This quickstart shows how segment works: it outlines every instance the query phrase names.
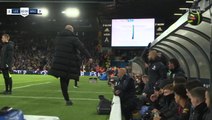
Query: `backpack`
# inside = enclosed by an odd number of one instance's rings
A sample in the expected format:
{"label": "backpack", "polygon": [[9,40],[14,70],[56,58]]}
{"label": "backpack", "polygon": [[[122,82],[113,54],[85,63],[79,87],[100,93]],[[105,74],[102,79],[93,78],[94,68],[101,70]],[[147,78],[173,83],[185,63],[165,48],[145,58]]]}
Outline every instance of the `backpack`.
{"label": "backpack", "polygon": [[22,111],[18,109],[15,109],[11,107],[2,107],[4,108],[0,109],[0,120],[24,120],[24,116]]}
{"label": "backpack", "polygon": [[99,100],[100,98],[99,104],[97,106],[97,113],[100,114],[109,115],[111,110],[111,101],[110,101],[103,96],[104,95],[99,95]]}

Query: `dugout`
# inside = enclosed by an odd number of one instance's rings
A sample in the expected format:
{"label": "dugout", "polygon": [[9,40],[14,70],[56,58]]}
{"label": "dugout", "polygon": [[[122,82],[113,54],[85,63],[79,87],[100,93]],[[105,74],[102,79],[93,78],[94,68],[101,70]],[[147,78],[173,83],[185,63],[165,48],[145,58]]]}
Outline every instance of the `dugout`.
{"label": "dugout", "polygon": [[198,25],[192,25],[187,22],[188,16],[188,12],[182,16],[179,20],[172,25],[154,41],[151,45],[150,49],[153,49],[159,51],[165,55],[168,59],[171,58],[177,58],[179,61],[181,66],[185,71],[185,72],[188,77],[188,79],[200,79],[204,84],[208,84],[212,82],[210,80],[212,75],[211,70],[212,72],[211,63],[211,40],[212,33],[211,14],[211,5],[209,6],[209,1],[205,1],[208,2],[208,3],[203,3],[203,1],[199,3],[200,8],[202,4],[205,4],[204,9],[203,7],[204,11],[202,14],[202,18],[203,16],[202,22]]}

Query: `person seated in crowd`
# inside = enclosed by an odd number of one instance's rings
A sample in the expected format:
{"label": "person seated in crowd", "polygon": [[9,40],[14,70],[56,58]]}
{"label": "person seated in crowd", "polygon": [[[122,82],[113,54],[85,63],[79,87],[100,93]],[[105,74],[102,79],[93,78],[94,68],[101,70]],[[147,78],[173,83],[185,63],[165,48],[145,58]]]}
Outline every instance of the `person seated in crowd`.
{"label": "person seated in crowd", "polygon": [[176,77],[182,77],[186,78],[184,70],[181,68],[179,62],[176,58],[173,58],[169,60],[168,64],[168,68],[169,70],[167,78],[169,78],[167,79],[174,81],[172,80]]}
{"label": "person seated in crowd", "polygon": [[187,80],[186,81],[185,77],[176,77],[174,78],[173,79],[173,86],[180,84],[181,84],[185,85]]}
{"label": "person seated in crowd", "polygon": [[189,120],[204,120],[204,116],[205,116],[208,110],[207,105],[205,102],[205,96],[206,88],[202,87],[195,87],[197,88],[193,88],[190,92],[189,90],[190,94],[190,97],[193,109],[191,114],[190,115]]}
{"label": "person seated in crowd", "polygon": [[172,81],[166,80],[165,80],[161,82],[159,86],[155,87],[154,88],[154,93],[150,96],[149,100],[150,98],[150,102],[153,108],[158,109],[158,110],[162,108],[165,104],[164,100],[165,98],[164,94],[163,96],[164,88],[165,86],[172,83],[170,82]]}
{"label": "person seated in crowd", "polygon": [[147,75],[143,75],[142,78],[142,80],[144,84],[144,88],[142,94],[142,96],[146,98],[146,97],[151,95],[151,91],[150,93],[149,88],[150,87],[148,83],[149,81],[149,79]]}
{"label": "person seated in crowd", "polygon": [[204,120],[211,120],[212,116],[212,95],[211,90],[212,92],[212,87],[211,87],[207,89],[205,93],[207,108],[208,106],[208,111],[206,112]]}
{"label": "person seated in crowd", "polygon": [[154,93],[152,94],[148,97],[144,97],[144,96],[140,98],[138,102],[140,106],[139,107],[140,114],[141,114],[143,119],[149,119],[153,116],[151,116],[151,111],[154,109],[160,110],[165,104],[165,96],[163,94],[163,87],[167,85],[168,84],[172,84],[168,81],[164,80],[160,85],[161,86],[154,87]]}
{"label": "person seated in crowd", "polygon": [[143,105],[146,105],[144,104],[149,103],[149,99],[152,93],[153,92],[149,91],[150,87],[150,84],[148,84],[149,80],[148,76],[147,75],[143,75],[142,78],[143,84],[144,82],[144,87],[141,95],[137,95],[138,102],[140,107],[139,108]]}
{"label": "person seated in crowd", "polygon": [[153,116],[154,114],[153,120],[176,120],[177,112],[177,105],[174,98],[174,92],[173,85],[171,84],[166,85],[163,89],[164,89],[163,96],[164,94],[164,104],[162,108],[158,110],[159,109],[154,109],[152,110]]}
{"label": "person seated in crowd", "polygon": [[134,78],[135,80],[136,96],[137,95],[141,95],[143,91],[145,85],[143,81],[142,80],[142,75],[140,74],[136,74]]}
{"label": "person seated in crowd", "polygon": [[165,103],[164,104],[164,99],[165,97],[163,95],[163,88],[155,87],[154,93],[151,95],[149,99],[152,109],[158,109],[158,110],[162,108],[163,107]]}
{"label": "person seated in crowd", "polygon": [[177,84],[174,88],[175,96],[175,101],[178,105],[178,120],[189,120],[190,112],[191,104],[189,99],[187,95],[186,96],[186,92],[185,85],[181,84]]}
{"label": "person seated in crowd", "polygon": [[190,80],[186,83],[185,88],[186,86],[187,95],[190,99],[190,91],[195,88],[198,87],[203,87],[203,85],[200,80]]}
{"label": "person seated in crowd", "polygon": [[126,69],[124,68],[120,68],[118,71],[117,78],[118,76],[119,80],[116,84],[115,82],[114,90],[114,94],[119,96],[121,101],[121,109],[122,113],[124,116],[125,120],[130,120],[132,117],[132,113],[135,109],[136,110],[137,105],[136,102],[135,90],[135,86],[133,78],[128,75]]}

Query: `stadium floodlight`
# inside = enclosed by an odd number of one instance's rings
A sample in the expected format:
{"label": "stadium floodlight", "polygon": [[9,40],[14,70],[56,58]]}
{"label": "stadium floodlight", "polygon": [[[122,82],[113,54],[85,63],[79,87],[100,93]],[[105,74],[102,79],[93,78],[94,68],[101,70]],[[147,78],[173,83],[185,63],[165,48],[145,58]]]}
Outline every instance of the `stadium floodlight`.
{"label": "stadium floodlight", "polygon": [[41,16],[45,17],[48,16],[49,12],[47,8],[41,8],[42,14]]}
{"label": "stadium floodlight", "polygon": [[79,9],[75,8],[69,8],[64,11],[61,12],[67,16],[67,17],[71,17],[75,18],[79,16],[80,12]]}
{"label": "stadium floodlight", "polygon": [[40,17],[47,17],[49,14],[49,12],[47,8],[38,8],[38,12],[40,14],[36,16]]}

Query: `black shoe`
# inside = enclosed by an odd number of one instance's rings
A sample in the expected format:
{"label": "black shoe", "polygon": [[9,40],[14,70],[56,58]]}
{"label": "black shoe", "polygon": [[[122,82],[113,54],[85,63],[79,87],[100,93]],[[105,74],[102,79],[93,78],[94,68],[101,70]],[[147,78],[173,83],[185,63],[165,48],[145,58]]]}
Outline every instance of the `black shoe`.
{"label": "black shoe", "polygon": [[7,95],[11,95],[13,93],[9,91],[3,91],[2,94]]}
{"label": "black shoe", "polygon": [[74,103],[70,100],[68,101],[66,101],[66,105],[68,106],[72,106],[73,104]]}

